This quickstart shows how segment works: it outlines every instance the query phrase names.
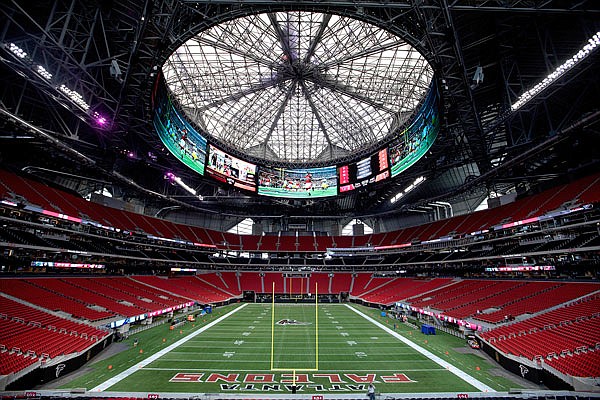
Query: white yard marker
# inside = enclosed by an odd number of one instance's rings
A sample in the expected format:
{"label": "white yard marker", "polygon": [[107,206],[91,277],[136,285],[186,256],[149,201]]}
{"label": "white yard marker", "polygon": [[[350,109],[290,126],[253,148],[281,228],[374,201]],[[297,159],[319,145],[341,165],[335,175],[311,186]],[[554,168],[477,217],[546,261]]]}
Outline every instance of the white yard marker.
{"label": "white yard marker", "polygon": [[161,350],[147,358],[130,367],[124,371],[93,388],[90,391],[100,392],[105,390],[133,374],[140,369],[144,367],[183,344],[192,339],[209,328],[244,308],[248,304],[244,304],[239,307],[211,322],[194,332]]}
{"label": "white yard marker", "polygon": [[396,332],[379,322],[351,306],[345,305],[351,310],[398,339],[407,345],[447,370],[466,382],[478,389],[484,392],[496,392],[495,390],[469,375],[463,371],[413,342],[405,338]]}

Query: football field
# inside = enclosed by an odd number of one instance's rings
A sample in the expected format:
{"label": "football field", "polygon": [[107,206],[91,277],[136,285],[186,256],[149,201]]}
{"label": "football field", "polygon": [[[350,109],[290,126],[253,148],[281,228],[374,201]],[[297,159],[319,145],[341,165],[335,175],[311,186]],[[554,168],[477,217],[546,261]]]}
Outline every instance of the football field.
{"label": "football field", "polygon": [[484,372],[488,369],[479,356],[459,354],[444,346],[464,345],[464,341],[446,335],[426,336],[404,324],[394,325],[394,320],[381,316],[379,311],[355,305],[327,304],[275,304],[274,310],[272,304],[243,304],[220,308],[209,318],[180,330],[170,331],[164,325],[140,334],[138,348],[131,347],[110,359],[95,363],[92,372],[69,383],[67,387],[83,387],[95,391],[110,391],[224,393],[290,393],[295,381],[299,393],[338,393],[365,392],[369,382],[374,382],[379,393],[505,391],[514,384]]}

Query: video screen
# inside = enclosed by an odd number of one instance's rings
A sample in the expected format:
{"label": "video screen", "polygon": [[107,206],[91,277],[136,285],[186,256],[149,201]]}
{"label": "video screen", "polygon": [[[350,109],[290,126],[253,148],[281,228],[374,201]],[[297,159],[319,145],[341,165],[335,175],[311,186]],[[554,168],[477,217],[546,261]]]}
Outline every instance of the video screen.
{"label": "video screen", "polygon": [[427,98],[421,107],[418,114],[410,125],[400,133],[396,142],[391,144],[389,148],[389,160],[391,168],[391,176],[394,177],[407,169],[417,162],[432,146],[439,132],[440,128],[438,109],[438,96],[436,88],[433,86]]}
{"label": "video screen", "polygon": [[335,165],[330,167],[291,169],[279,168],[260,167],[258,178],[258,194],[266,196],[287,198],[304,199],[337,196],[338,183],[336,169]]}
{"label": "video screen", "polygon": [[351,191],[386,179],[390,177],[387,149],[382,149],[371,156],[351,164],[341,166],[338,168],[339,184],[339,193]]}
{"label": "video screen", "polygon": [[165,92],[157,96],[156,106],[153,120],[155,129],[166,148],[178,159],[187,166],[201,175],[204,175],[207,143],[206,139],[191,126],[181,115],[173,105]]}
{"label": "video screen", "polygon": [[207,175],[215,179],[241,189],[256,192],[256,184],[255,180],[256,174],[256,165],[239,159],[209,144],[209,151],[206,168]]}

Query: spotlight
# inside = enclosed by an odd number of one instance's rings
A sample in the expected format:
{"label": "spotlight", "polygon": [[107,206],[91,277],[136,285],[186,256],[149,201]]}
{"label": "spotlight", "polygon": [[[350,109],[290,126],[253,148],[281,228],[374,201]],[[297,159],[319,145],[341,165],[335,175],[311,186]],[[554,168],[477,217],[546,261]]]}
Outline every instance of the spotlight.
{"label": "spotlight", "polygon": [[411,184],[402,191],[399,192],[390,199],[390,203],[393,204],[395,203],[407,194],[413,190],[423,182],[427,179],[423,176],[419,176],[421,177],[416,178]]}
{"label": "spotlight", "polygon": [[101,127],[105,127],[108,122],[107,118],[97,112],[93,112],[92,115],[96,124]]}
{"label": "spotlight", "polygon": [[[177,183],[177,184],[188,192],[195,196],[197,195],[196,190],[195,190],[186,184],[178,177],[171,172],[166,172],[165,177],[165,179],[167,179],[172,183]],[[203,197],[200,195],[198,196],[199,200],[203,200]]]}

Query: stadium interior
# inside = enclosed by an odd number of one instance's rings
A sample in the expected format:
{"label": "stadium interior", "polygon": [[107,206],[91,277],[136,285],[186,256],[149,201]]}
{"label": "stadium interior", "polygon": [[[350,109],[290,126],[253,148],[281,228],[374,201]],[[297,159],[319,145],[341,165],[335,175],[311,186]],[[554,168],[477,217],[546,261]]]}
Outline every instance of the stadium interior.
{"label": "stadium interior", "polygon": [[374,382],[377,398],[430,398],[577,399],[600,398],[600,141],[600,3],[590,0],[351,0],[7,0],[0,3],[0,393],[2,400],[28,398],[140,399],[149,398],[362,399]]}

